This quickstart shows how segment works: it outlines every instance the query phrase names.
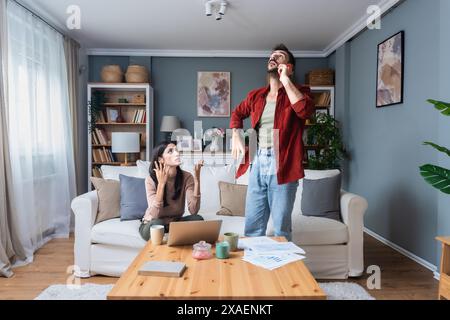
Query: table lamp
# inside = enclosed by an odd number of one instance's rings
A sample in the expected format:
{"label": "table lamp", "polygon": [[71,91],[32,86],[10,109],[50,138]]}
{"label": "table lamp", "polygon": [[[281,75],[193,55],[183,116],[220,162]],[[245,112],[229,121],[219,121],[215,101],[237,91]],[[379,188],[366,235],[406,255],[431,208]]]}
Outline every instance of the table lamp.
{"label": "table lamp", "polygon": [[125,153],[125,162],[124,166],[128,166],[128,153],[140,153],[140,133],[136,132],[112,132],[111,137],[111,153]]}
{"label": "table lamp", "polygon": [[167,132],[167,141],[171,141],[171,133],[176,130],[180,128],[180,120],[175,116],[163,116],[161,123],[160,131],[163,132]]}

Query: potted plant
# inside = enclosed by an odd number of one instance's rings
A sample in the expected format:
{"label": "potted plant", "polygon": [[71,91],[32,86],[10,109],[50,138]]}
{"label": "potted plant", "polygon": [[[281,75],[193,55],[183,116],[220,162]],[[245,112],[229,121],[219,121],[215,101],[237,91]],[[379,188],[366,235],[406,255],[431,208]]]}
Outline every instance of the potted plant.
{"label": "potted plant", "polygon": [[[445,168],[430,164],[425,164],[420,167],[420,173],[427,183],[431,184],[434,187],[444,193],[450,194],[450,170]],[[429,99],[428,102],[434,105],[437,110],[441,111],[441,115],[450,116],[450,103]],[[447,154],[445,155],[450,156],[450,150],[446,148],[431,142],[424,142],[423,145],[428,145],[441,152]]]}
{"label": "potted plant", "polygon": [[[450,170],[442,167],[430,164],[426,164],[421,166],[420,167],[420,173],[427,183],[428,183],[435,188],[446,194],[450,194]],[[449,241],[450,237],[436,237],[436,239],[442,243],[441,263],[440,274],[439,299],[450,297],[450,288],[444,284],[449,282],[450,278],[447,265],[445,261],[449,261],[450,249],[450,243]],[[450,116],[450,103],[428,99],[427,102],[433,104],[436,109],[446,116]],[[434,143],[428,141],[423,143],[424,145],[428,145],[450,157],[450,150]]]}
{"label": "potted plant", "polygon": [[340,161],[346,156],[346,152],[344,148],[339,128],[338,127],[339,122],[330,115],[324,113],[320,113],[317,115],[313,115],[311,120],[312,124],[308,128],[306,138],[307,146],[313,146],[316,150],[315,155],[308,156],[308,169],[319,170],[336,169],[340,169]]}
{"label": "potted plant", "polygon": [[92,91],[91,99],[88,104],[88,108],[90,117],[89,128],[90,132],[91,132],[95,129],[96,125],[97,122],[100,116],[100,114],[103,110],[102,108],[105,101],[105,93],[100,91],[94,91],[93,93]]}

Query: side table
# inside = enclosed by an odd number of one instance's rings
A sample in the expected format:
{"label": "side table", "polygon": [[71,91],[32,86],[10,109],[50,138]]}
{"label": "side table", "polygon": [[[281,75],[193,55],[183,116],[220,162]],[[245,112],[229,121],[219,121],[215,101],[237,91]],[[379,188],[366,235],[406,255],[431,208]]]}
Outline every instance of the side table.
{"label": "side table", "polygon": [[439,294],[439,299],[441,300],[445,299],[450,301],[450,237],[436,237],[436,239],[442,243],[442,250],[440,268],[440,273]]}

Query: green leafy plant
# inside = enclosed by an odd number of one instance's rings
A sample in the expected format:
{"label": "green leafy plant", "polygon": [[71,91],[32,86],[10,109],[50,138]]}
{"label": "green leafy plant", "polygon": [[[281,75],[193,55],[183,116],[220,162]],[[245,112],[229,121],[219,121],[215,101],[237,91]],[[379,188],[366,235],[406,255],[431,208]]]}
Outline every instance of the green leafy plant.
{"label": "green leafy plant", "polygon": [[96,128],[96,124],[98,121],[100,114],[102,111],[102,107],[105,101],[105,93],[100,91],[94,91],[93,93],[92,91],[91,99],[88,104],[89,116],[90,114],[89,129],[90,133]]}
{"label": "green leafy plant", "polygon": [[316,154],[308,157],[308,168],[316,170],[336,169],[340,169],[340,163],[343,158],[346,157],[346,153],[338,125],[340,123],[333,117],[324,113],[319,113],[318,115],[314,115],[311,120],[314,124],[308,128],[306,141],[308,145],[316,146]]}
{"label": "green leafy plant", "polygon": [[[442,167],[430,164],[426,164],[421,166],[420,167],[420,174],[425,180],[427,182],[437,189],[444,193],[450,194],[450,170]],[[437,110],[441,111],[441,115],[450,116],[450,103],[429,99],[428,102],[434,105]],[[432,147],[440,152],[444,153],[450,157],[450,150],[444,147],[438,145],[429,141],[422,143]]]}

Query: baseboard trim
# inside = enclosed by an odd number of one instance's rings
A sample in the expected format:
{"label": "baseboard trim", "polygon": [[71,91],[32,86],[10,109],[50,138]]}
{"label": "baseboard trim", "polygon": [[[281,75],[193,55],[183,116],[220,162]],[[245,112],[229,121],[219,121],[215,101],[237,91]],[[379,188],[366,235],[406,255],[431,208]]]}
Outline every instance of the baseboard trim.
{"label": "baseboard trim", "polygon": [[439,281],[440,281],[440,273],[436,271],[433,272],[434,276],[434,280],[435,279]]}
{"label": "baseboard trim", "polygon": [[433,277],[438,280],[439,276],[439,274],[437,271],[437,267],[422,258],[403,248],[388,240],[371,230],[365,227],[364,228],[364,232],[381,242],[407,257],[411,259],[421,265],[433,272]]}

